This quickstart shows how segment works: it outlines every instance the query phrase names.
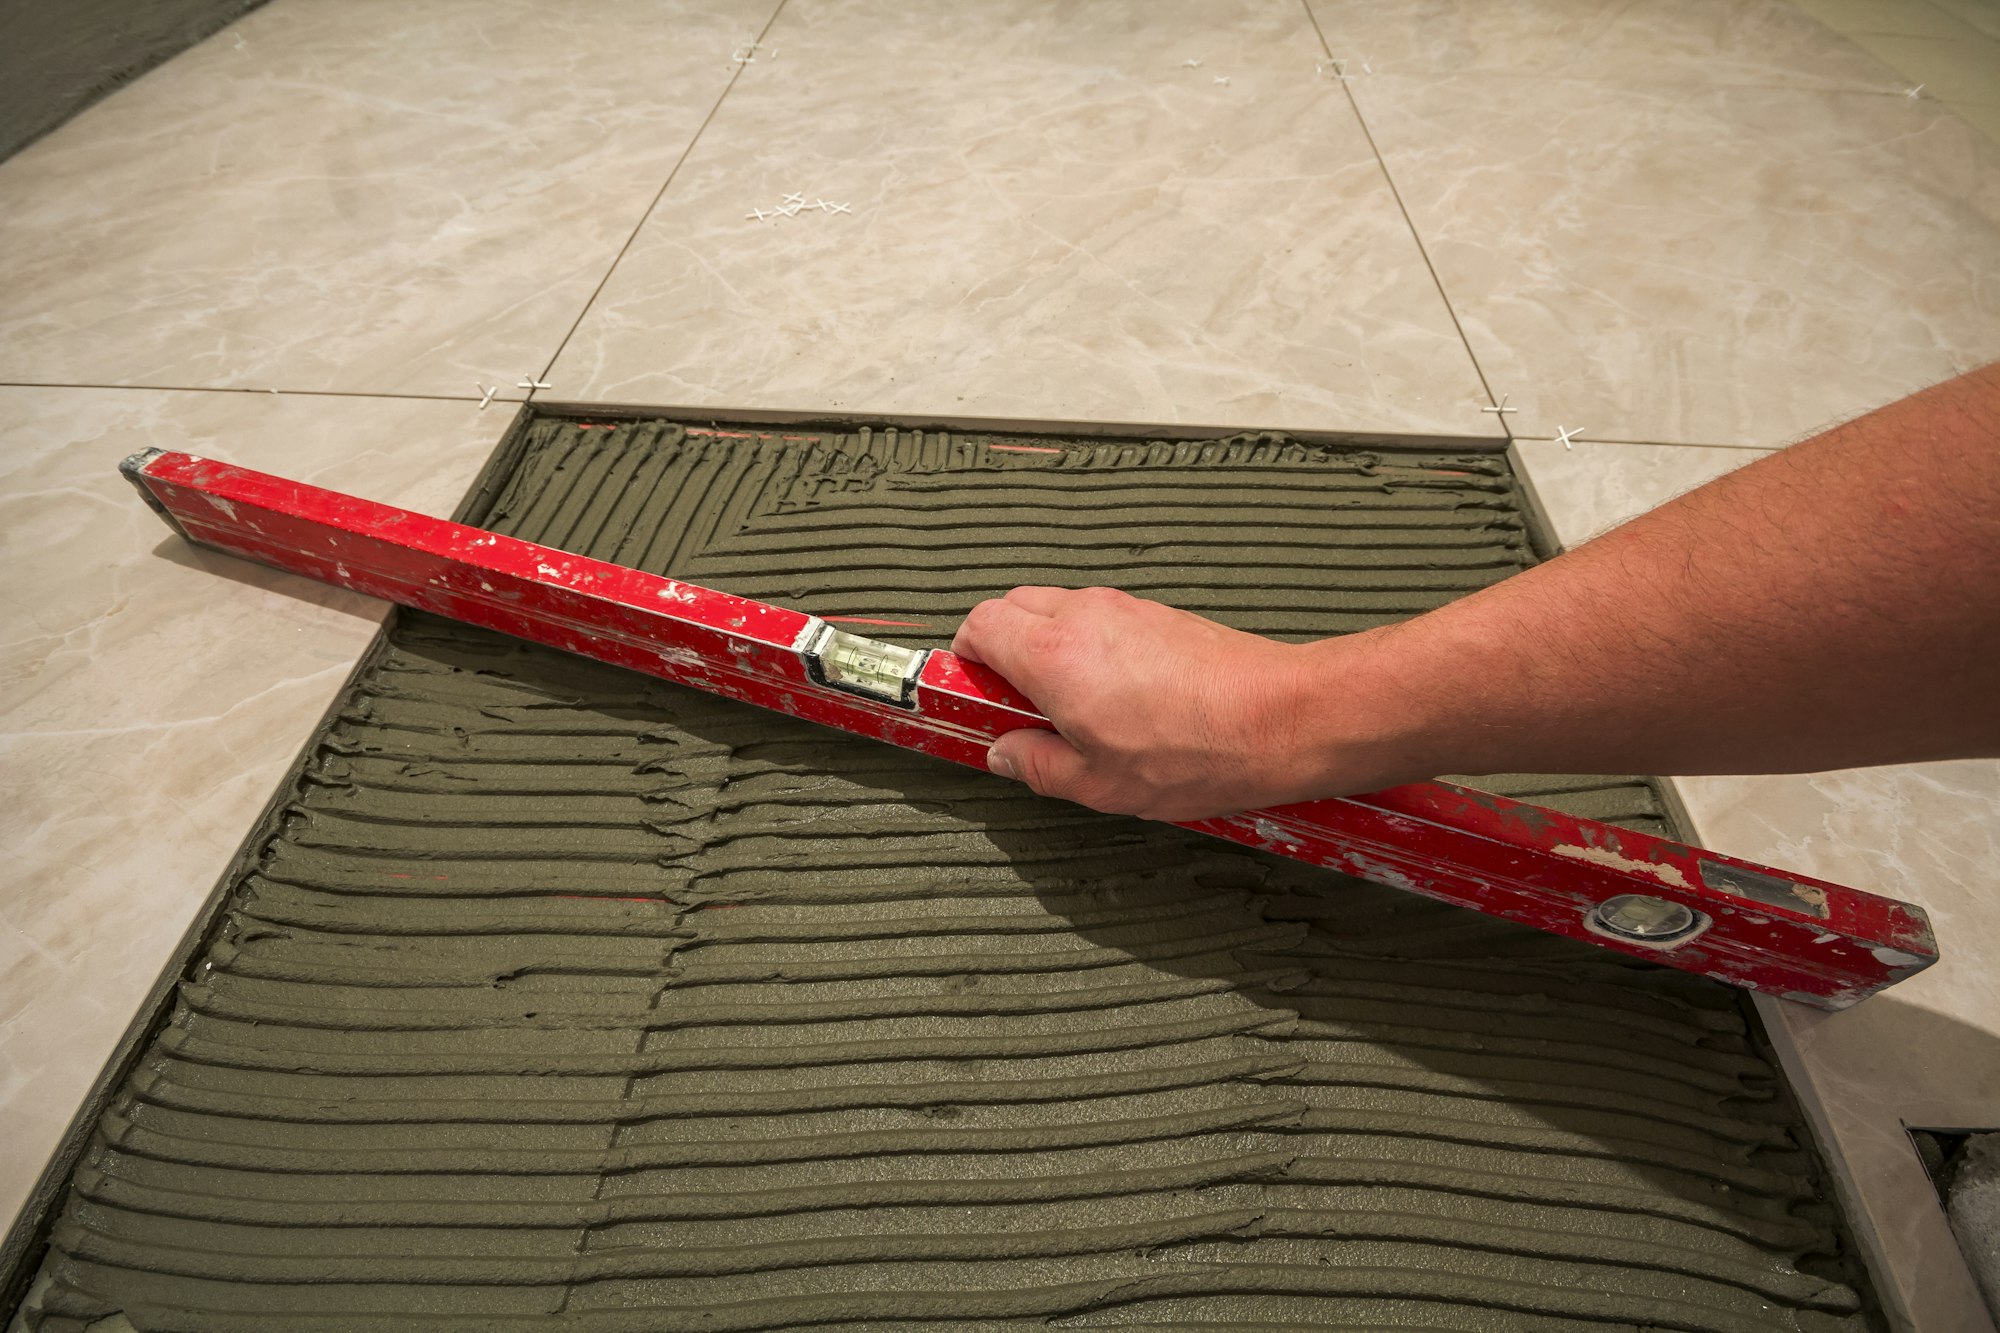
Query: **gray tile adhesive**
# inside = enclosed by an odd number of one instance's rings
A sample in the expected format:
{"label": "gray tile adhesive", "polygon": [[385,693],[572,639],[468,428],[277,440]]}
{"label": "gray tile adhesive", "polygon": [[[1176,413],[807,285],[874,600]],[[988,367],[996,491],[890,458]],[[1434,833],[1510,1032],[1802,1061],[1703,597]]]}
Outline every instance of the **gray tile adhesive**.
{"label": "gray tile adhesive", "polygon": [[[1797,1113],[1731,991],[1498,921],[1180,832],[1042,800],[998,779],[437,620],[402,614],[319,738],[277,834],[247,857],[225,914],[79,1165],[27,1314],[29,1329],[317,1330],[574,1328],[589,1331],[1019,1327],[1771,1330],[1873,1327]],[[1161,445],[541,421],[485,522],[501,531],[825,614],[922,623],[906,636],[937,645],[974,600],[1018,582],[1113,583],[1256,631],[1297,637],[1354,629],[1432,607],[1530,563],[1515,481],[1495,455],[1349,453],[1265,436]],[[1663,826],[1655,794],[1641,779],[1494,779],[1497,789],[1652,830]]]}

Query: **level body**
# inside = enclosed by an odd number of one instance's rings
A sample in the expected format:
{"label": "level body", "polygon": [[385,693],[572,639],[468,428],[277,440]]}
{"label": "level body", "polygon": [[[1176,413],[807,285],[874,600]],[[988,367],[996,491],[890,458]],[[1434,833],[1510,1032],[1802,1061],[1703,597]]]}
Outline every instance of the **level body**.
{"label": "level body", "polygon": [[[1011,729],[1051,726],[1028,699],[994,672],[942,650],[918,650],[847,634],[814,616],[185,453],[151,450],[128,459],[122,469],[151,504],[190,541],[315,579],[978,768],[993,740]],[[1924,912],[1914,905],[1450,784],[1431,782],[1187,823],[1193,830],[1799,1002],[1841,1009],[1935,962],[1938,950]]]}

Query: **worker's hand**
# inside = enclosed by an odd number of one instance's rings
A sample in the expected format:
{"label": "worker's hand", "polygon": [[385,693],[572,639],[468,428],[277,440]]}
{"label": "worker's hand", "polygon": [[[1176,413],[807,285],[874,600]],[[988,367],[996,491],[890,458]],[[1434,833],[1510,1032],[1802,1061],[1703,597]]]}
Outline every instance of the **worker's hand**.
{"label": "worker's hand", "polygon": [[1331,793],[1325,755],[1316,754],[1313,719],[1334,701],[1312,698],[1307,649],[1236,631],[1202,617],[1106,588],[1021,587],[972,609],[952,644],[956,653],[992,667],[1030,697],[1058,730],[1019,730],[1001,737],[989,750],[988,767],[1041,793],[1106,811],[1172,821],[1196,819]]}

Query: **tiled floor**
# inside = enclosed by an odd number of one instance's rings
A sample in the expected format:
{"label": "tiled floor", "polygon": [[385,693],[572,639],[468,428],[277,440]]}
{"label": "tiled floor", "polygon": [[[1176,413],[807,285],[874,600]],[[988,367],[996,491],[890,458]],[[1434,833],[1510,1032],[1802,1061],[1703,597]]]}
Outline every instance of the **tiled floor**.
{"label": "tiled floor", "polygon": [[0,524],[12,576],[0,593],[8,635],[0,665],[0,837],[12,869],[0,905],[0,1115],[11,1131],[0,1169],[0,1198],[10,1216],[195,912],[380,623],[381,604],[189,548],[169,535],[115,471],[120,458],[150,446],[218,456],[438,512],[449,512],[489,452],[505,415],[458,403],[373,398],[106,389],[0,388]]}
{"label": "tiled floor", "polygon": [[[176,550],[111,473],[116,458],[148,444],[188,447],[444,511],[507,419],[479,395],[543,374],[561,399],[1489,434],[1503,420],[1564,541],[1572,541],[1834,419],[2000,355],[2000,161],[1991,91],[2000,9],[1992,0],[1541,0],[1525,5],[1347,0],[905,6],[859,0],[624,0],[559,12],[541,4],[276,1],[0,167],[0,537],[12,571],[0,668],[10,885],[0,898],[0,1114],[14,1131],[0,1174],[0,1213],[16,1206],[147,986],[377,622],[364,602]],[[1941,1123],[2000,1103],[1979,1072],[2000,1069],[2000,915],[1985,880],[2000,823],[2000,764],[1684,783],[1700,832],[1722,849],[1909,894],[1932,906],[1949,959],[1893,996],[1829,1020],[1773,1013],[1892,1257],[1894,1294],[1943,1329],[1970,1317],[1896,1122]],[[758,221],[790,191],[848,206]]]}
{"label": "tiled floor", "polygon": [[1994,140],[2000,141],[2000,4],[1982,0],[1799,0],[1800,7],[1896,71],[1907,92],[1943,102]]}
{"label": "tiled floor", "polygon": [[0,226],[0,374],[10,381],[260,388],[464,396],[479,384],[510,386],[545,365],[625,239],[731,81],[730,44],[754,38],[771,12],[771,0],[692,0],[669,7],[633,0],[571,8],[514,0],[443,0],[418,7],[359,0],[347,4],[271,4],[144,78],[6,164]]}
{"label": "tiled floor", "polygon": [[[1255,0],[1084,6],[1060,24],[1038,0],[901,8],[850,0],[789,4],[770,35],[779,55],[748,70],[550,371],[557,396],[625,401],[1117,419],[1297,427],[1336,421],[1364,430],[1490,434],[1480,383],[1430,273],[1412,260],[1409,231],[1339,84],[1313,77],[1319,39],[1303,6]],[[745,221],[746,211],[776,206],[790,190],[854,210]]]}

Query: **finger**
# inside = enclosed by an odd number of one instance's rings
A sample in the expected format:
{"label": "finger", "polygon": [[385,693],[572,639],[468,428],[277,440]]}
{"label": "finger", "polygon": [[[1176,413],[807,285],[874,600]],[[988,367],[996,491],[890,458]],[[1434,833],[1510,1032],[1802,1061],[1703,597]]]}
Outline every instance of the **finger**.
{"label": "finger", "polygon": [[1076,590],[1038,585],[1021,585],[1004,595],[1006,601],[1023,609],[1041,616],[1054,617],[1078,596]]}
{"label": "finger", "polygon": [[1082,755],[1068,742],[1054,732],[1037,729],[1021,729],[1002,735],[989,750],[987,762],[993,772],[1023,782],[1040,795],[1061,799],[1076,799],[1085,782],[1087,765]]}
{"label": "finger", "polygon": [[1047,623],[1047,618],[1028,611],[1003,598],[979,603],[967,616],[954,636],[953,651],[971,660],[991,667],[1034,699],[1034,681],[1038,675],[1025,644],[1029,630]]}
{"label": "finger", "polygon": [[1004,627],[1009,621],[1012,608],[1002,599],[989,599],[975,605],[962,621],[954,636],[950,651],[970,660],[985,662],[979,650],[982,642],[1008,631]]}

